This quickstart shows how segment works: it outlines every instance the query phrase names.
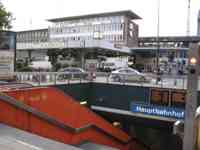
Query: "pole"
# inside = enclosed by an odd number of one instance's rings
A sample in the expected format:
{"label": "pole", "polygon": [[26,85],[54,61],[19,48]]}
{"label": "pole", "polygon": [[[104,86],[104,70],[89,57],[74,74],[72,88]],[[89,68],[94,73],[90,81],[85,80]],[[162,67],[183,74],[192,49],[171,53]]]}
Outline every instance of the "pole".
{"label": "pole", "polygon": [[159,53],[160,45],[159,41],[160,31],[160,0],[157,0],[157,43],[156,58],[156,63],[157,77],[156,83],[158,83],[159,77],[158,78],[159,75],[159,71],[160,73],[159,68]]}
{"label": "pole", "polygon": [[199,62],[200,62],[199,45],[197,44],[192,44],[190,45],[189,56],[189,60],[188,69],[189,67],[188,75],[187,94],[186,100],[185,113],[184,132],[183,146],[183,150],[194,150],[194,148],[196,140],[195,121],[195,114],[197,106],[198,96],[198,85],[199,67],[200,69]]}
{"label": "pole", "polygon": [[198,23],[197,36],[200,36],[200,11],[199,9],[198,16]]}
{"label": "pole", "polygon": [[188,8],[187,12],[188,10],[187,15],[187,31],[186,32],[187,36],[190,36],[190,8],[191,10],[190,3],[191,5],[191,0],[188,0]]}

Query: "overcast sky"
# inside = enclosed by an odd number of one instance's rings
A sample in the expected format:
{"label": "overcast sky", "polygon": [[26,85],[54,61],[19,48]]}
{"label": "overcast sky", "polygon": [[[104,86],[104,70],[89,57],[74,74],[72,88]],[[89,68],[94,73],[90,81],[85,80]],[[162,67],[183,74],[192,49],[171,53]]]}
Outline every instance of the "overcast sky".
{"label": "overcast sky", "polygon": [[[139,24],[139,32],[140,36],[157,36],[157,0],[1,0],[7,9],[14,14],[12,15],[17,19],[13,23],[13,28],[12,30],[16,31],[34,29],[43,28],[47,28],[49,24],[46,19],[62,17],[80,15],[94,13],[106,12],[124,10],[131,10],[139,15],[142,19],[135,22]],[[188,0],[160,0],[160,35],[165,36],[186,35],[187,25],[187,6]],[[200,8],[200,0],[191,0],[191,12],[190,29],[191,35],[196,35],[197,29],[197,19],[198,11]]]}

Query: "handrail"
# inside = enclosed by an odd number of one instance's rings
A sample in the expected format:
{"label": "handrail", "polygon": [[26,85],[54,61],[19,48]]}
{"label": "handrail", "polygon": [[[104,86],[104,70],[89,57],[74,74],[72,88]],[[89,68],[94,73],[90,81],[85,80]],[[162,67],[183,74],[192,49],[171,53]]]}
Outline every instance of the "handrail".
{"label": "handrail", "polygon": [[174,123],[173,128],[173,134],[178,136],[182,139],[183,139],[184,133],[184,121],[180,120],[178,120]]}
{"label": "handrail", "polygon": [[127,142],[121,140],[110,134],[105,131],[97,126],[93,124],[88,124],[83,126],[79,128],[75,128],[65,124],[59,121],[43,112],[38,111],[38,110],[27,105],[19,101],[18,101],[12,97],[9,96],[3,93],[0,93],[0,100],[4,102],[8,103],[17,108],[25,111],[32,114],[37,117],[48,122],[49,123],[67,131],[71,132],[72,133],[80,133],[85,131],[89,129],[89,128],[93,128],[97,129],[97,130],[102,132],[108,136],[114,139],[122,144],[128,144],[131,140],[130,138]]}
{"label": "handrail", "polygon": [[195,127],[196,137],[195,135],[196,140],[195,138],[196,143],[194,144],[196,144],[195,147],[197,150],[200,150],[200,134],[199,136],[200,132],[200,128],[199,130],[200,124],[200,106],[196,109],[195,118]]}

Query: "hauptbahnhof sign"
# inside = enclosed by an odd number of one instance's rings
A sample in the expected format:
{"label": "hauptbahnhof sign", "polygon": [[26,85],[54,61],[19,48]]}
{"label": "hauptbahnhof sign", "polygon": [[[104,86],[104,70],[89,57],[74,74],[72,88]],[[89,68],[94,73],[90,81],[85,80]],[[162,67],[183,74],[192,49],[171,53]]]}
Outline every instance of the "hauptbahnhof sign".
{"label": "hauptbahnhof sign", "polygon": [[136,113],[137,113],[145,115],[154,116],[170,118],[179,119],[184,119],[185,114],[184,109],[168,107],[158,106],[150,105],[138,104],[132,103],[131,106],[131,112]]}

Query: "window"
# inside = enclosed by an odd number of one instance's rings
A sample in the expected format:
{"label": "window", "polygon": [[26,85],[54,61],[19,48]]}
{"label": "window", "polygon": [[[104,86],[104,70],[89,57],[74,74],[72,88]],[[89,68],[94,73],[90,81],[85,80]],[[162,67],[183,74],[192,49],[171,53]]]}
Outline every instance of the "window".
{"label": "window", "polygon": [[113,35],[114,37],[114,41],[117,41],[117,35]]}
{"label": "window", "polygon": [[124,24],[122,22],[120,25],[120,29],[122,30],[124,26]]}
{"label": "window", "polygon": [[134,32],[130,31],[129,32],[130,37],[133,37],[133,33]]}
{"label": "window", "polygon": [[130,23],[129,26],[130,29],[133,29],[134,27],[133,23]]}
{"label": "window", "polygon": [[126,70],[120,70],[119,73],[126,73]]}

